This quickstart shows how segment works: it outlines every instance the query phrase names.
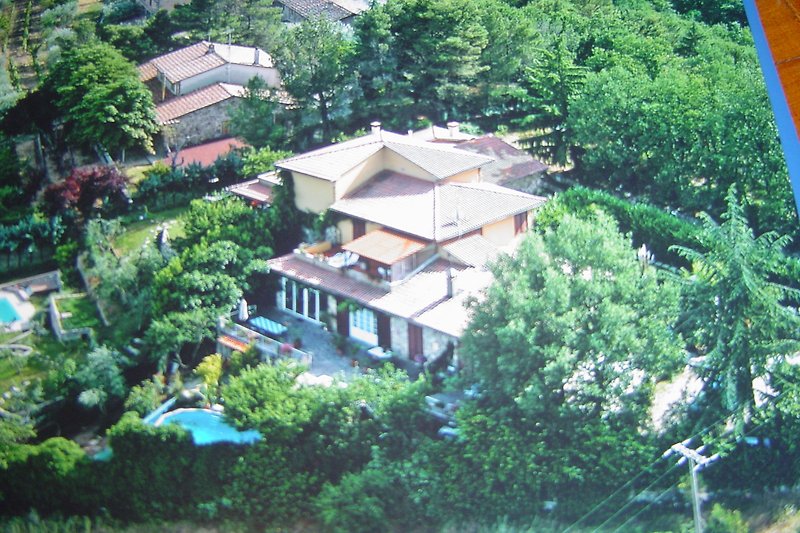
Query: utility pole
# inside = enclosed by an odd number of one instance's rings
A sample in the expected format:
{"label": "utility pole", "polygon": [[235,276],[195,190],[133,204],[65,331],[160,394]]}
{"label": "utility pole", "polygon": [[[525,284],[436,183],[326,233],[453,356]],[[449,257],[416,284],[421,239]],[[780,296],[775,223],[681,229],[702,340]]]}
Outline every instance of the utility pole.
{"label": "utility pole", "polygon": [[697,473],[710,463],[719,458],[719,454],[715,454],[707,458],[701,454],[705,447],[704,445],[696,449],[687,448],[690,440],[675,444],[663,455],[666,457],[673,453],[679,453],[682,457],[681,461],[688,461],[691,480],[695,533],[703,533],[703,528],[699,496]]}

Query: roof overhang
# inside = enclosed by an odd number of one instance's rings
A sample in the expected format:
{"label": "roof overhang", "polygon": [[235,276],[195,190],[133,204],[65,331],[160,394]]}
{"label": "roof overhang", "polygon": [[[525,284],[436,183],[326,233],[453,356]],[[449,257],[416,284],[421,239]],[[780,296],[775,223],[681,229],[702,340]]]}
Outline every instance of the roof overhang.
{"label": "roof overhang", "polygon": [[342,246],[342,249],[355,253],[362,257],[374,260],[386,265],[392,265],[422,250],[427,246],[426,242],[402,236],[379,229],[370,232]]}

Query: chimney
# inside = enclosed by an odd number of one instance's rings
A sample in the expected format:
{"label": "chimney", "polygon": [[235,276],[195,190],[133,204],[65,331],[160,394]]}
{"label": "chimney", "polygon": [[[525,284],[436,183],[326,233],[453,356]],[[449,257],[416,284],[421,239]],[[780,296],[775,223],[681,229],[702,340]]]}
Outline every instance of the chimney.
{"label": "chimney", "polygon": [[459,134],[459,129],[460,123],[455,121],[451,121],[446,124],[449,134],[450,138],[454,138],[455,136]]}
{"label": "chimney", "polygon": [[380,135],[381,129],[381,122],[377,121],[373,121],[370,125],[371,129],[371,133],[374,135]]}
{"label": "chimney", "polygon": [[446,298],[452,298],[454,294],[453,277],[452,270],[449,266],[446,271]]}
{"label": "chimney", "polygon": [[255,47],[257,48],[254,48],[254,60],[253,64],[256,65],[260,64],[259,63],[259,48]]}
{"label": "chimney", "polygon": [[213,54],[215,51],[214,43],[209,43],[208,47],[207,54]]}

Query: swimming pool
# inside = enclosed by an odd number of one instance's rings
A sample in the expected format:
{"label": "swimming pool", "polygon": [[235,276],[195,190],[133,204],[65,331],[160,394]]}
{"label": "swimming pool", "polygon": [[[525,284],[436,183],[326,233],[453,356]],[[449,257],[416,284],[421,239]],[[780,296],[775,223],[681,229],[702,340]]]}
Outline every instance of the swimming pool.
{"label": "swimming pool", "polygon": [[180,409],[163,414],[153,425],[160,426],[164,424],[178,424],[186,429],[192,434],[195,444],[200,445],[210,444],[218,442],[230,442],[242,444],[248,444],[259,440],[261,436],[259,432],[254,430],[239,431],[226,422],[221,414],[212,410],[191,408],[193,409]]}
{"label": "swimming pool", "polygon": [[6,296],[0,296],[0,324],[8,324],[16,321],[21,319],[20,315],[17,312],[16,308]]}

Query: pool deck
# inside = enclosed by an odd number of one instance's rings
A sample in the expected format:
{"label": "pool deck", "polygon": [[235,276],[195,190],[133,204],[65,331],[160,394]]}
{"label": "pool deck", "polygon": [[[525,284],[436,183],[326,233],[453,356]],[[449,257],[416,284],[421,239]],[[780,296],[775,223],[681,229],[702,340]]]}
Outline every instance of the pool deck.
{"label": "pool deck", "polygon": [[35,313],[35,308],[32,303],[23,299],[14,291],[7,289],[0,289],[0,299],[4,299],[8,301],[14,309],[16,314],[19,318],[8,323],[0,323],[0,331],[21,331],[29,328],[31,319]]}

